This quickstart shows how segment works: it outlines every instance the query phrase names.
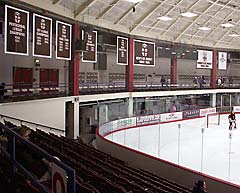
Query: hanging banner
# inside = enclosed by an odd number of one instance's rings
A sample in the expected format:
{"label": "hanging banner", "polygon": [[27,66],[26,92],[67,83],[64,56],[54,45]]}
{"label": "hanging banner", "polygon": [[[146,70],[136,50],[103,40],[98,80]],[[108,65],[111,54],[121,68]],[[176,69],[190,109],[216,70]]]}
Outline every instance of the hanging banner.
{"label": "hanging banner", "polygon": [[218,69],[222,70],[226,70],[227,68],[227,52],[218,52]]}
{"label": "hanging banner", "polygon": [[44,16],[39,15],[34,13],[33,16],[33,56],[42,57],[51,58],[52,54],[52,19]]}
{"label": "hanging banner", "polygon": [[155,43],[151,42],[149,42],[138,40],[134,40],[134,65],[143,66],[149,66],[154,67],[155,65]]}
{"label": "hanging banner", "polygon": [[60,21],[56,21],[56,58],[58,59],[71,60],[71,46],[72,38],[71,40],[72,32],[72,25],[70,24],[65,23]]}
{"label": "hanging banner", "polygon": [[197,68],[213,69],[212,68],[212,64],[213,58],[212,60],[213,52],[211,51],[201,50],[197,50],[198,52]]}
{"label": "hanging banner", "polygon": [[5,53],[10,54],[24,55],[28,55],[29,31],[29,12],[24,10],[13,7],[6,5],[5,6],[5,43],[4,50],[5,48]]}
{"label": "hanging banner", "polygon": [[82,30],[82,40],[85,44],[84,48],[86,49],[82,52],[83,57],[82,58],[83,63],[84,62],[97,62],[97,31],[86,31]]}
{"label": "hanging banner", "polygon": [[128,65],[128,38],[124,38],[124,37],[117,36],[117,64],[122,65]]}

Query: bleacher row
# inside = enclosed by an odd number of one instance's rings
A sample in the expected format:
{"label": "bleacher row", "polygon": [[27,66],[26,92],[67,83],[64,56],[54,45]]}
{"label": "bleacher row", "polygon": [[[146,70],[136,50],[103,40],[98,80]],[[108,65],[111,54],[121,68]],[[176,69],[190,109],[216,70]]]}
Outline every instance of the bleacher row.
{"label": "bleacher row", "polygon": [[[64,137],[60,137],[51,133],[46,133],[40,130],[31,133],[30,141],[37,145],[51,154],[60,158],[65,163],[75,169],[76,173],[76,182],[77,192],[82,193],[154,193],[189,193],[191,192],[190,188],[185,187],[181,185],[171,181],[152,174],[143,170],[130,167],[124,162],[89,146],[80,141],[75,141]],[[7,124],[9,126],[13,126],[8,124]]]}

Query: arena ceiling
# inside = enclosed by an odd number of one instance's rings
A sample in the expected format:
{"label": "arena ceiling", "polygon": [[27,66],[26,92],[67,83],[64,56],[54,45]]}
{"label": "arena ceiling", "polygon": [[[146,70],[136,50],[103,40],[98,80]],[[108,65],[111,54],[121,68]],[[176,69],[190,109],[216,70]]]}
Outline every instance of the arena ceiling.
{"label": "arena ceiling", "polygon": [[[72,19],[104,28],[111,29],[132,35],[136,35],[174,42],[213,47],[220,48],[240,49],[240,0],[143,0],[139,2],[131,2],[132,0],[40,0],[19,0],[21,1],[41,8]],[[195,14],[195,16],[191,17],[182,16],[186,12],[190,12]],[[163,18],[159,18],[163,16],[168,16]],[[166,21],[160,19],[162,19],[168,20]]]}

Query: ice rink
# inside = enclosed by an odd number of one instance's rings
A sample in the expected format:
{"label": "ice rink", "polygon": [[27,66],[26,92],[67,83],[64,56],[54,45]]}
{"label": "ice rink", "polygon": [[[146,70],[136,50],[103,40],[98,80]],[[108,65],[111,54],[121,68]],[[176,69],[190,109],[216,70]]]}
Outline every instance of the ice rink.
{"label": "ice rink", "polygon": [[131,148],[174,163],[211,176],[240,185],[240,115],[236,115],[237,123],[237,129],[229,131],[228,115],[224,114],[220,116],[220,124],[217,126],[217,116],[210,117],[210,123],[209,128],[206,127],[207,117],[175,122],[130,129],[116,132],[107,136],[108,139]]}

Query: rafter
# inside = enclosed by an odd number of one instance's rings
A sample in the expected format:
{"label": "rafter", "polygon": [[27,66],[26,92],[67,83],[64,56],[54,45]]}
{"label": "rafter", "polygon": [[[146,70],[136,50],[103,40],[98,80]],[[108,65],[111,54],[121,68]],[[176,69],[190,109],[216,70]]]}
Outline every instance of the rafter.
{"label": "rafter", "polygon": [[[177,4],[167,11],[164,15],[169,15],[178,5],[184,1],[185,0],[180,0]],[[156,27],[159,22],[159,20],[158,20],[155,22],[154,23],[149,29],[149,30],[146,31],[148,32],[152,30],[152,29]]]}
{"label": "rafter", "polygon": [[[185,28],[184,29],[175,39],[175,41],[179,40],[179,39],[188,29],[192,27],[193,24],[195,24],[198,19],[201,18],[202,15],[203,15],[215,5],[215,4],[216,3],[212,4],[205,9],[202,13],[203,14],[201,14],[195,17],[195,18],[192,22],[192,23],[191,23]],[[197,2],[199,2],[198,0]]]}
{"label": "rafter", "polygon": [[82,13],[97,1],[98,0],[90,0],[86,1],[85,4],[84,2],[82,6],[81,4],[80,8],[79,6],[75,12],[74,10],[74,18],[75,18]]}
{"label": "rafter", "polygon": [[160,6],[162,6],[163,3],[167,1],[167,0],[162,1],[164,2],[159,2],[153,5],[151,9],[147,11],[147,13],[143,15],[141,15],[143,16],[139,18],[130,30],[130,32],[133,32],[135,30],[150,17]]}
{"label": "rafter", "polygon": [[57,4],[60,0],[53,0],[52,3],[53,4]]}
{"label": "rafter", "polygon": [[[222,20],[215,25],[217,26],[219,25],[223,22],[221,21],[225,20],[231,16],[235,14],[235,11],[233,11],[229,14],[231,15],[227,14],[223,19],[223,20]],[[204,41],[214,32],[215,34],[215,31],[211,30],[213,31],[211,31],[204,37],[203,41]],[[197,33],[196,31],[195,35]],[[224,9],[224,8],[223,7],[223,9]]]}
{"label": "rafter", "polygon": [[100,19],[101,18],[115,6],[120,0],[114,0],[110,5],[99,14],[96,18],[96,19]]}
{"label": "rafter", "polygon": [[[218,39],[214,45],[215,46],[226,37],[226,34],[227,36],[230,31],[231,33],[231,30],[226,31],[223,35],[222,35],[220,39]],[[238,25],[240,22],[240,17],[237,21],[238,22],[234,25]],[[234,37],[233,37],[230,42],[231,42]]]}
{"label": "rafter", "polygon": [[[177,23],[177,21],[182,17],[178,17],[175,21],[170,24],[164,33],[160,34],[163,35],[165,35],[170,28],[175,24]],[[191,5],[188,9],[189,10],[190,10],[198,3],[200,2],[198,1],[197,1]]]}
{"label": "rafter", "polygon": [[135,7],[136,10],[137,8],[140,4],[140,2],[139,2],[129,8],[119,19],[118,17],[118,20],[113,23],[116,24],[117,24],[121,22],[133,9]]}

